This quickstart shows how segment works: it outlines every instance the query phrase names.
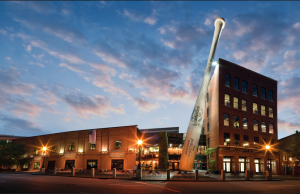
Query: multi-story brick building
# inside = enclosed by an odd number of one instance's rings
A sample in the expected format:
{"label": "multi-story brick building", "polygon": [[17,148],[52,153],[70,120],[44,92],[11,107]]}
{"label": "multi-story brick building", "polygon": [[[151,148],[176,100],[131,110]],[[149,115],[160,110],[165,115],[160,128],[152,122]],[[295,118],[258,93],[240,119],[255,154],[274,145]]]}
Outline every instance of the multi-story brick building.
{"label": "multi-story brick building", "polygon": [[229,172],[236,171],[243,172],[247,170],[254,172],[263,172],[267,170],[267,165],[271,164],[270,168],[274,174],[278,173],[278,157],[275,151],[271,154],[265,154],[265,148],[264,144],[274,144],[278,141],[277,132],[277,81],[240,66],[225,60],[219,58],[219,64],[215,68],[214,73],[210,81],[204,125],[204,130],[206,135],[208,148],[218,147],[217,158],[217,169]]}

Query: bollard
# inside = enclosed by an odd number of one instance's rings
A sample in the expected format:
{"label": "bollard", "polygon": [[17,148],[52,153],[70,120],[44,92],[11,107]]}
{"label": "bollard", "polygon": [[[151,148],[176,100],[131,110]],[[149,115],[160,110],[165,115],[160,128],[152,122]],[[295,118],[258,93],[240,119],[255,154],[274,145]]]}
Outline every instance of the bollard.
{"label": "bollard", "polygon": [[142,179],[142,169],[136,169],[136,179]]}
{"label": "bollard", "polygon": [[45,174],[45,168],[40,168],[40,174]]}
{"label": "bollard", "polygon": [[71,169],[71,176],[75,176],[75,168],[73,166]]}
{"label": "bollard", "polygon": [[225,181],[223,180],[225,180],[225,174],[224,170],[221,170],[221,180]]}
{"label": "bollard", "polygon": [[95,168],[92,168],[91,171],[91,177],[94,177],[95,175]]}
{"label": "bollard", "polygon": [[57,174],[57,168],[55,167],[53,171],[53,174]]}
{"label": "bollard", "polygon": [[170,177],[170,169],[167,169],[167,178],[169,181]]}
{"label": "bollard", "polygon": [[112,178],[116,178],[116,168],[114,168],[112,172]]}
{"label": "bollard", "polygon": [[249,180],[250,178],[250,171],[248,170],[245,171],[245,176],[246,180]]}
{"label": "bollard", "polygon": [[195,172],[195,179],[197,182],[198,178],[198,169],[196,169]]}

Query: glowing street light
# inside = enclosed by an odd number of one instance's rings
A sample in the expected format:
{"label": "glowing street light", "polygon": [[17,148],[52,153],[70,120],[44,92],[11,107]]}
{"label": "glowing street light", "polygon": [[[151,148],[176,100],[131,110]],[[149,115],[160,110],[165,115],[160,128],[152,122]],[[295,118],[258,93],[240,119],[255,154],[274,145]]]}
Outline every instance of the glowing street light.
{"label": "glowing street light", "polygon": [[47,147],[44,147],[42,148],[44,157],[43,161],[43,165],[42,168],[44,168],[45,157],[46,153]]}
{"label": "glowing street light", "polygon": [[141,161],[140,163],[141,159],[141,149],[143,141],[142,140],[138,140],[137,143],[139,147],[139,162],[138,169],[141,169]]}
{"label": "glowing street light", "polygon": [[266,149],[268,153],[267,167],[267,171],[270,171],[270,165],[272,164],[269,164],[269,152],[271,147],[269,146],[271,145],[266,145]]}

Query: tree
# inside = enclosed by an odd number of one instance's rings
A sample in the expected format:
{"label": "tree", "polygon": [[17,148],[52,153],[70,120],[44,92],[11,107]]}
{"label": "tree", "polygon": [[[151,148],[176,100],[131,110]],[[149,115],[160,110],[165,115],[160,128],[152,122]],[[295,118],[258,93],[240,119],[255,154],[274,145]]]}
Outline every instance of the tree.
{"label": "tree", "polygon": [[169,167],[168,158],[169,160],[168,149],[168,141],[167,132],[159,132],[159,168],[162,169],[168,169]]}
{"label": "tree", "polygon": [[0,166],[4,165],[5,166],[11,166],[17,164],[23,164],[27,162],[22,156],[25,154],[25,150],[23,149],[24,145],[22,144],[17,144],[10,142],[5,141],[7,140],[0,140]]}
{"label": "tree", "polygon": [[300,160],[300,133],[296,133],[294,136],[292,142],[291,140],[290,150],[290,154],[291,156],[296,158],[296,159]]}

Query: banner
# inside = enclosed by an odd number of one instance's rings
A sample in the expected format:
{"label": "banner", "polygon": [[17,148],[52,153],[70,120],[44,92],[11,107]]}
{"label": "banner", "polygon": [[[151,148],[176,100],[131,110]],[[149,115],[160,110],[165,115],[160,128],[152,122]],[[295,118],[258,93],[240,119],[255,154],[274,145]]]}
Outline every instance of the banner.
{"label": "banner", "polygon": [[95,129],[93,130],[89,130],[89,143],[96,143],[96,130]]}

